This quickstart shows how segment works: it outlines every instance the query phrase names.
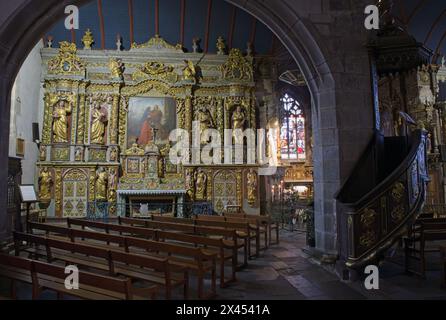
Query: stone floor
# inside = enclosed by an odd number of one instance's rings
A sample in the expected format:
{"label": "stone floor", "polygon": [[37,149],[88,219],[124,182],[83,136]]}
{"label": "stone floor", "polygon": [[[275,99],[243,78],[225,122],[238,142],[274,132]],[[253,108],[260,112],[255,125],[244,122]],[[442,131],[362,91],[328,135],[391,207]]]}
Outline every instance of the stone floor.
{"label": "stone floor", "polygon": [[429,269],[426,280],[413,276],[406,275],[402,266],[403,258],[398,250],[395,255],[380,266],[380,289],[371,291],[367,290],[362,282],[343,282],[331,271],[329,266],[322,266],[308,258],[301,249],[305,244],[305,234],[298,232],[290,232],[282,230],[281,235],[281,244],[272,247],[263,253],[260,258],[250,262],[250,266],[238,274],[239,282],[219,292],[219,299],[228,299],[293,300],[308,299],[312,300],[343,299],[351,300],[362,299],[437,299],[446,300],[446,289],[441,286],[441,267],[438,254],[429,255]]}
{"label": "stone floor", "polygon": [[[304,299],[319,300],[345,299],[349,300],[370,299],[437,299],[446,300],[446,289],[441,286],[441,266],[438,255],[432,254],[429,258],[429,269],[426,280],[413,276],[406,275],[402,266],[402,255],[398,250],[393,256],[380,266],[380,290],[367,291],[362,282],[343,282],[331,271],[329,266],[322,266],[308,257],[301,249],[305,244],[305,234],[300,232],[292,232],[281,230],[281,244],[270,247],[267,251],[263,251],[258,259],[251,260],[247,268],[237,273],[238,281],[223,289],[218,289],[218,300],[300,300]],[[24,285],[19,285],[19,299],[30,299],[30,288]],[[40,298],[47,300],[56,298],[55,294],[46,291]],[[0,281],[0,294],[5,294],[7,286],[5,282]],[[191,288],[193,292],[196,280],[191,278]],[[176,299],[181,299],[181,295],[175,295]],[[207,280],[206,287],[210,284]],[[194,291],[191,296],[195,296]]]}

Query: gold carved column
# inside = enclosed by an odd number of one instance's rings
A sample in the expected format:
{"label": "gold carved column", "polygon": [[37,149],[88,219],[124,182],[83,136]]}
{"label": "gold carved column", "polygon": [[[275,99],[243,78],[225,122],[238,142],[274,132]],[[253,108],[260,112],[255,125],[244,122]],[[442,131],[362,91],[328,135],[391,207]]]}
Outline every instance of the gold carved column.
{"label": "gold carved column", "polygon": [[256,101],[255,97],[254,92],[251,94],[250,103],[250,126],[252,129],[256,129],[257,125],[256,124]]}
{"label": "gold carved column", "polygon": [[84,143],[85,131],[86,110],[86,93],[85,95],[86,88],[86,84],[82,83],[80,86],[78,102],[79,108],[78,116],[77,129],[76,143],[77,145],[81,145]]}
{"label": "gold carved column", "polygon": [[[78,92],[74,93],[74,89],[73,87],[73,92],[72,109],[71,128],[71,143],[73,144],[77,141],[76,137],[78,129],[77,125],[78,113],[79,106],[78,103]],[[76,91],[78,90],[76,87]]]}
{"label": "gold carved column", "polygon": [[90,168],[89,185],[89,201],[91,202],[95,201],[95,188],[96,176],[96,172],[95,168]]}
{"label": "gold carved column", "polygon": [[120,103],[120,107],[118,111],[119,116],[118,129],[118,136],[119,134],[118,140],[121,150],[125,150],[127,149],[126,142],[126,138],[127,114],[129,106],[129,98],[127,97],[122,97],[119,102]]}
{"label": "gold carved column", "polygon": [[43,126],[42,137],[42,141],[44,145],[48,145],[51,144],[51,126],[52,122],[51,115],[51,94],[49,93],[45,93],[44,98],[44,113]]}
{"label": "gold carved column", "polygon": [[55,188],[54,192],[55,202],[55,215],[58,217],[62,217],[63,213],[63,208],[62,201],[63,197],[62,182],[62,169],[60,168],[56,168],[55,171]]}
{"label": "gold carved column", "polygon": [[113,102],[111,114],[110,136],[110,144],[115,145],[119,144],[118,143],[118,129],[119,131],[118,125],[119,111],[120,97],[119,93],[113,96]]}

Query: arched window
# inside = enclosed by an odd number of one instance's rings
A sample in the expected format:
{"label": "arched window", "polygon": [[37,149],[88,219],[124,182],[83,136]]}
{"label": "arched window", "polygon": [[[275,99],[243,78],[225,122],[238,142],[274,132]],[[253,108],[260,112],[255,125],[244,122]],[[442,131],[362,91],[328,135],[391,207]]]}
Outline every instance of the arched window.
{"label": "arched window", "polygon": [[300,103],[288,94],[286,92],[281,99],[282,115],[281,138],[281,159],[286,160],[305,161],[306,156],[305,133],[305,119]]}

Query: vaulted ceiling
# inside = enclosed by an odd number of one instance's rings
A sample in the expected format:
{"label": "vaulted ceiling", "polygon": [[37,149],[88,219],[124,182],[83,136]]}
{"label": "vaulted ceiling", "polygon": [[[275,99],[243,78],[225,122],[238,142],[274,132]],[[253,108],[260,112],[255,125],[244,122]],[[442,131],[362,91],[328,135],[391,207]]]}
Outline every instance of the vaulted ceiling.
{"label": "vaulted ceiling", "polygon": [[252,42],[257,53],[267,54],[271,53],[279,46],[279,42],[268,28],[249,14],[223,0],[94,0],[80,8],[80,30],[70,31],[65,29],[63,21],[59,21],[47,35],[52,36],[55,45],[61,41],[75,41],[78,47],[82,47],[81,39],[86,29],[91,29],[95,38],[95,49],[116,49],[117,34],[122,36],[124,49],[129,49],[132,42],[143,43],[155,35],[158,34],[171,44],[181,43],[188,51],[192,51],[192,40],[197,37],[201,39],[200,47],[205,52],[216,52],[217,37],[221,36],[225,39],[228,47],[236,47],[245,50],[248,42]]}
{"label": "vaulted ceiling", "polygon": [[394,0],[394,14],[396,15],[398,22],[406,28],[416,39],[434,52],[434,61],[438,61],[438,58],[446,54],[446,0]]}

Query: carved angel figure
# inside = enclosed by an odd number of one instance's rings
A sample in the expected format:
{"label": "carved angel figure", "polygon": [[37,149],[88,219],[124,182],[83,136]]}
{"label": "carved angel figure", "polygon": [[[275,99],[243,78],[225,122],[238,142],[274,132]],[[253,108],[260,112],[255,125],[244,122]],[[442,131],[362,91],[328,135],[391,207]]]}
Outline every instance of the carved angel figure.
{"label": "carved angel figure", "polygon": [[186,65],[184,69],[183,70],[183,79],[186,81],[193,81],[195,84],[196,80],[196,69],[192,61],[188,60],[184,60],[184,61]]}

